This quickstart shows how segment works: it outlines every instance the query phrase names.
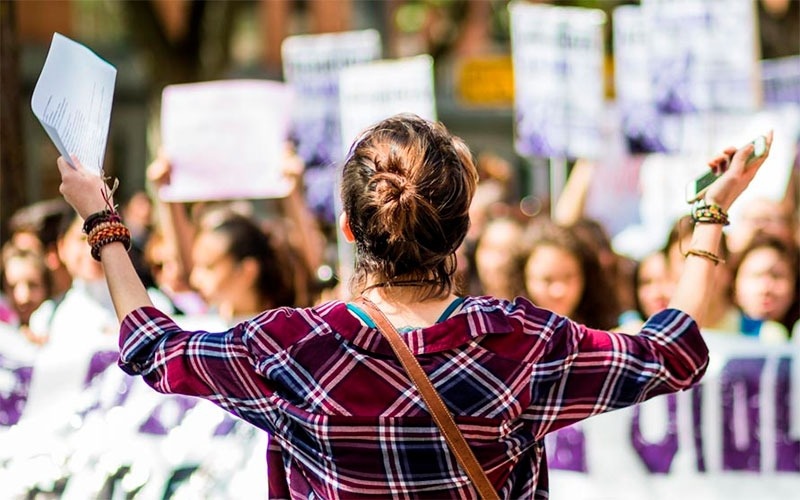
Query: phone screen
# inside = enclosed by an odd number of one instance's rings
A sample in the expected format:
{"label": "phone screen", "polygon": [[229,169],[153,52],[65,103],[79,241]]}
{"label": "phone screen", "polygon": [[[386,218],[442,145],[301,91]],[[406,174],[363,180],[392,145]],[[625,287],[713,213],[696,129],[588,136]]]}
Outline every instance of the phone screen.
{"label": "phone screen", "polygon": [[686,200],[688,203],[692,203],[702,197],[705,191],[719,176],[711,170],[688,184],[686,194]]}

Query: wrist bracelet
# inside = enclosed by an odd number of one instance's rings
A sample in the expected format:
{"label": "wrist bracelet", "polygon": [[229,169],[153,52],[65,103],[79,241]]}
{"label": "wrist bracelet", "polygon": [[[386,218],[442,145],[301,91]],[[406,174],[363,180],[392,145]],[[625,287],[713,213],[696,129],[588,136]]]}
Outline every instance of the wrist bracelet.
{"label": "wrist bracelet", "polygon": [[690,255],[698,256],[699,257],[704,258],[710,261],[716,266],[721,263],[725,263],[726,261],[717,255],[711,252],[705,250],[697,249],[690,249],[683,253],[684,258]]}
{"label": "wrist bracelet", "polygon": [[85,219],[83,226],[83,234],[89,235],[94,228],[99,224],[103,222],[121,222],[121,218],[117,212],[108,208],[91,214]]}
{"label": "wrist bracelet", "polygon": [[132,241],[130,231],[125,225],[118,221],[99,222],[92,230],[87,240],[91,250],[91,255],[95,260],[100,261],[100,249],[107,244],[115,242],[120,242],[125,245],[126,251],[130,250]]}
{"label": "wrist bracelet", "polygon": [[727,212],[718,205],[708,203],[704,200],[700,200],[693,205],[691,214],[692,220],[696,223],[707,223],[714,224],[729,225],[729,220]]}

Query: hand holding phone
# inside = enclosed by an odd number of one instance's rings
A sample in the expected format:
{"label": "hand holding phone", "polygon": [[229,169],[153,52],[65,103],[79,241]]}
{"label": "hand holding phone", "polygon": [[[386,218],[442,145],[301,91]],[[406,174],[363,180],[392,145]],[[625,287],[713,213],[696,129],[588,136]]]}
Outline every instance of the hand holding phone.
{"label": "hand holding phone", "polygon": [[[712,183],[724,173],[724,168],[720,171],[710,170],[687,184],[686,189],[686,201],[691,204],[703,198],[707,190]],[[764,136],[760,136],[750,142],[754,147],[753,151],[746,161],[746,167],[753,161],[763,156],[767,150],[767,138]],[[735,152],[729,154],[727,161],[729,164]]]}

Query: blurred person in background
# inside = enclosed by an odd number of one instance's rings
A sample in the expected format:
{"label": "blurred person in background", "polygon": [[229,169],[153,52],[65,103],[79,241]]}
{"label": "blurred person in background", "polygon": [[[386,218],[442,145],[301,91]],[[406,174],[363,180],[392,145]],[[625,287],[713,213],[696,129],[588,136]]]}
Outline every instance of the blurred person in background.
{"label": "blurred person in background", "polygon": [[184,273],[177,254],[177,250],[172,239],[165,238],[160,228],[156,228],[150,236],[144,249],[144,262],[148,265],[156,287],[166,295],[174,305],[176,314],[190,315],[207,314],[208,306],[200,294],[190,286],[188,277]]}
{"label": "blurred person in background", "polygon": [[190,283],[218,315],[229,325],[251,318],[266,309],[295,305],[296,293],[292,277],[295,270],[291,268],[286,250],[275,245],[270,235],[264,232],[257,222],[250,217],[239,213],[217,214],[214,221],[202,226],[197,235],[193,246],[192,257],[193,264],[190,276]]}
{"label": "blurred person in background", "polygon": [[[80,325],[79,330],[93,333],[106,332],[113,332],[115,323],[113,303],[106,285],[102,266],[89,255],[85,253],[86,238],[82,231],[84,221],[74,214],[64,218],[58,232],[56,245],[59,259],[63,262],[71,278],[70,288],[61,296],[44,301],[32,314],[30,320],[30,327],[37,336],[48,338],[48,343],[52,343],[55,339],[61,339],[58,343],[73,343],[75,339],[76,325]],[[151,298],[165,310],[173,310],[171,303],[165,296],[154,289],[148,288]]]}
{"label": "blurred person in background", "polygon": [[514,213],[512,209],[515,197],[512,187],[514,176],[512,165],[504,158],[487,150],[477,155],[476,166],[478,170],[479,179],[475,194],[470,205],[470,218],[471,222],[465,241],[465,252],[473,257],[477,241],[482,235],[487,224],[495,218],[510,216]]}
{"label": "blurred person in background", "polygon": [[527,297],[536,305],[572,319],[591,328],[610,329],[616,326],[621,311],[614,285],[603,270],[597,252],[582,240],[573,229],[559,225],[548,219],[542,219],[532,224],[525,237],[523,272]]}
{"label": "blurred person in background", "polygon": [[757,232],[753,236],[747,246],[736,255],[732,264],[734,276],[733,286],[735,303],[741,312],[741,319],[739,331],[748,336],[753,336],[768,342],[781,342],[787,340],[800,316],[800,253],[796,244],[770,234]]}
{"label": "blurred person in background", "polygon": [[592,252],[597,255],[602,270],[606,275],[607,282],[611,283],[613,293],[617,295],[618,306],[622,311],[632,309],[635,303],[635,292],[632,285],[634,270],[636,263],[631,259],[619,254],[613,249],[610,236],[606,228],[599,220],[586,216],[582,216],[566,226],[587,244]]}
{"label": "blurred person in background", "polygon": [[35,250],[16,248],[10,240],[2,249],[2,287],[3,295],[7,297],[11,315],[6,318],[0,318],[0,322],[4,322],[20,329],[24,336],[34,344],[41,345],[46,341],[46,336],[39,336],[32,332],[29,325],[31,315],[51,294],[50,274],[45,264],[43,255]]}
{"label": "blurred person in background", "polygon": [[72,278],[69,271],[59,256],[57,245],[60,230],[63,226],[64,219],[70,219],[75,215],[67,203],[61,198],[37,202],[26,206],[16,211],[9,220],[9,224],[12,234],[9,241],[16,247],[20,249],[30,249],[41,253],[50,276],[50,298],[60,298],[70,287]]}
{"label": "blurred person in background", "polygon": [[667,307],[673,293],[675,284],[669,275],[667,260],[664,250],[660,249],[650,253],[637,262],[633,274],[633,288],[635,292],[635,303],[634,308],[623,312],[620,317],[618,330],[627,333],[637,333],[645,321],[651,316]]}
{"label": "blurred person in background", "polygon": [[521,244],[524,233],[524,226],[513,217],[499,217],[491,220],[487,223],[479,237],[475,248],[474,267],[479,283],[478,293],[511,300],[524,292],[524,282],[523,277],[519,270],[519,262],[523,257]]}
{"label": "blurred person in background", "polygon": [[736,254],[745,248],[756,232],[760,232],[773,235],[786,241],[798,243],[797,237],[799,228],[796,215],[790,203],[784,200],[774,200],[766,198],[754,198],[749,200],[743,205],[739,219],[736,224],[726,233],[731,253]]}

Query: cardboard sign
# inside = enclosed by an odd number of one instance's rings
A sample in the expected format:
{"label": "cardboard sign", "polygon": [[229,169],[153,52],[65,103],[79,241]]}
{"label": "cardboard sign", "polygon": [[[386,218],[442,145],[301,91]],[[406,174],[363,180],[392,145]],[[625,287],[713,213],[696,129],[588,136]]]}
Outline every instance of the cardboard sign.
{"label": "cardboard sign", "polygon": [[160,195],[167,202],[251,198],[271,198],[287,196],[291,185],[282,175],[293,95],[290,88],[284,83],[261,80],[229,80],[167,86],[163,91],[161,127],[163,147],[172,167],[170,184],[162,187]]}

